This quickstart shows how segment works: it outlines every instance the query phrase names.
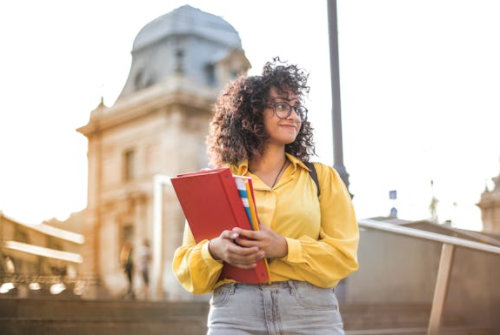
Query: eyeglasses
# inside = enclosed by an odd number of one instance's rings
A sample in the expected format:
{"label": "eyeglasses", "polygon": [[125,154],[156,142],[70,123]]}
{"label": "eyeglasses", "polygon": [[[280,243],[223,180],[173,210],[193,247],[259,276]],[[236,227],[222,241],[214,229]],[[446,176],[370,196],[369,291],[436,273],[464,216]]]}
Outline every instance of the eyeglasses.
{"label": "eyeglasses", "polygon": [[306,107],[302,106],[293,106],[288,103],[284,102],[273,102],[268,106],[271,107],[278,118],[283,119],[284,119],[288,118],[291,114],[292,110],[294,110],[296,114],[297,114],[301,121],[305,121],[307,118],[308,109]]}

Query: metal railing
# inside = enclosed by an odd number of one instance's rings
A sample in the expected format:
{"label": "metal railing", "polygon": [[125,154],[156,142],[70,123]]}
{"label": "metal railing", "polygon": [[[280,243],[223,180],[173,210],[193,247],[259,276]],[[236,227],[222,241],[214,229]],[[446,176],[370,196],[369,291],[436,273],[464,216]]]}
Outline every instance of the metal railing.
{"label": "metal railing", "polygon": [[438,335],[440,330],[441,323],[448,287],[453,261],[454,252],[456,247],[461,247],[500,255],[500,247],[498,247],[482,243],[466,240],[461,238],[448,236],[393,224],[367,219],[357,220],[360,227],[378,230],[401,235],[442,243],[442,248],[437,277],[435,287],[430,316],[427,333],[429,335]]}

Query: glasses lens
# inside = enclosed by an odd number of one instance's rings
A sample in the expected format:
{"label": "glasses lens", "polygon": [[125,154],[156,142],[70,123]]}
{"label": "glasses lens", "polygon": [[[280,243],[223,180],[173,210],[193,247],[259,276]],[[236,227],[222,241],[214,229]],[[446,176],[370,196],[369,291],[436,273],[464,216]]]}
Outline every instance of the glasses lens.
{"label": "glasses lens", "polygon": [[274,104],[274,108],[276,113],[279,118],[287,118],[289,114],[290,106],[287,104],[283,102],[277,102]]}
{"label": "glasses lens", "polygon": [[305,107],[301,106],[292,106],[285,102],[274,102],[273,105],[274,110],[276,114],[279,118],[284,119],[288,118],[293,110],[294,110],[301,120],[302,121],[306,120],[308,111]]}
{"label": "glasses lens", "polygon": [[296,109],[296,110],[301,119],[302,120],[306,120],[307,116],[307,111],[308,111],[305,107],[301,106]]}

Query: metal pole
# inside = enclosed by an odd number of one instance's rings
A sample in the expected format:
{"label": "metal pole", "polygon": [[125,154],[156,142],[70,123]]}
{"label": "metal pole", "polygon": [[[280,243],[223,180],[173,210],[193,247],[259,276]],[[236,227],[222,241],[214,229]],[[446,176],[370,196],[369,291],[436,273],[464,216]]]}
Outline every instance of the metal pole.
{"label": "metal pole", "polygon": [[339,67],[338,33],[337,24],[337,7],[336,0],[327,0],[328,8],[329,35],[330,47],[330,59],[331,79],[332,101],[332,117],[334,149],[334,166],[349,191],[349,176],[343,162],[343,147],[342,130],[341,109],[340,90]]}
{"label": "metal pole", "polygon": [[428,328],[427,335],[438,335],[440,332],[441,323],[446,300],[453,263],[455,245],[444,243],[442,247],[441,256],[438,271],[436,282],[430,317]]}

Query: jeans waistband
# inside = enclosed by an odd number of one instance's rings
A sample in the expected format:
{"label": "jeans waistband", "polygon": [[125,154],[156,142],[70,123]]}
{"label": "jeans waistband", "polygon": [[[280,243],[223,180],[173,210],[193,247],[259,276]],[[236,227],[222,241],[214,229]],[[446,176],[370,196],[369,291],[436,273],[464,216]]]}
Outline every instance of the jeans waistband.
{"label": "jeans waistband", "polygon": [[288,281],[275,282],[267,284],[266,283],[260,284],[256,284],[234,283],[229,283],[224,285],[229,285],[234,288],[241,287],[246,287],[259,288],[264,290],[267,289],[276,289],[280,288],[291,289],[296,289],[302,287],[310,287],[319,288],[308,282],[302,281],[290,280]]}

